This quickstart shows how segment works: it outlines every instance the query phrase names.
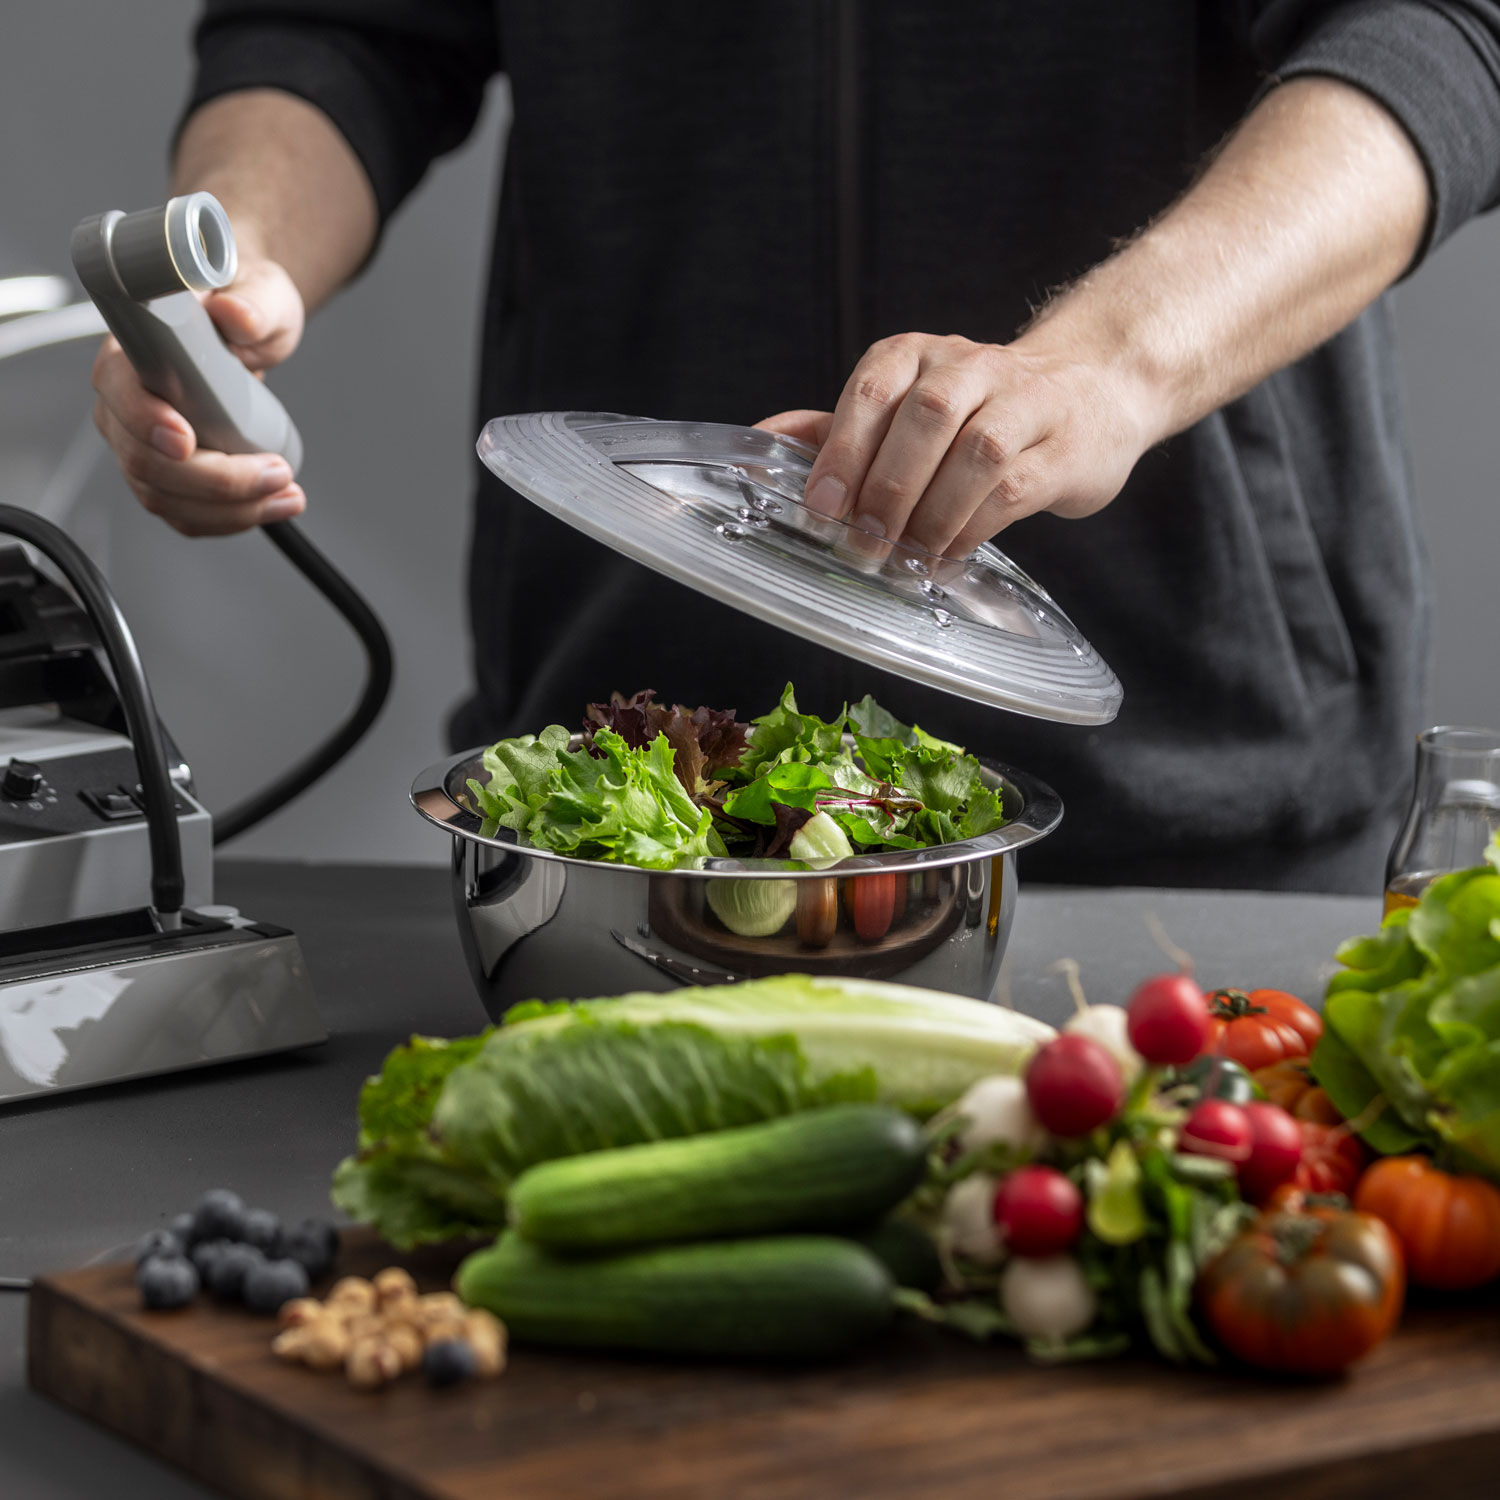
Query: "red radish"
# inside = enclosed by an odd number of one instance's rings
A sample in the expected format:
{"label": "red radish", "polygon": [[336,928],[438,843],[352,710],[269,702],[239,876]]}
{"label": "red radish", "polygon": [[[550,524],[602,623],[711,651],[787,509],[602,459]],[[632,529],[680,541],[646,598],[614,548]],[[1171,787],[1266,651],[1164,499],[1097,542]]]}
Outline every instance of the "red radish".
{"label": "red radish", "polygon": [[1084,1205],[1080,1191],[1070,1179],[1054,1168],[1036,1165],[1017,1169],[1001,1180],[994,1195],[994,1219],[1006,1247],[1015,1255],[1047,1257],[1069,1250],[1083,1231]]}
{"label": "red radish", "polygon": [[1134,992],[1128,1004],[1128,1033],[1131,1044],[1147,1061],[1154,1064],[1180,1066],[1192,1061],[1206,1049],[1210,1033],[1210,1017],[1206,997],[1189,974],[1159,974],[1143,982]]}
{"label": "red radish", "polygon": [[1242,1196],[1254,1203],[1264,1202],[1280,1184],[1293,1178],[1302,1159],[1303,1140],[1299,1124],[1291,1114],[1279,1106],[1256,1100],[1241,1107],[1251,1126],[1251,1148],[1248,1156],[1238,1169],[1238,1179]]}
{"label": "red radish", "polygon": [[1038,1049],[1029,1063],[1025,1077],[1027,1095],[1035,1116],[1044,1128],[1059,1137],[1085,1136],[1114,1117],[1123,1103],[1126,1090],[1118,1061],[1100,1042],[1082,1034],[1064,1033]]}
{"label": "red radish", "polygon": [[1179,1133],[1177,1148],[1184,1153],[1211,1157],[1235,1164],[1245,1163],[1251,1155],[1253,1135],[1251,1123],[1243,1107],[1225,1100],[1211,1098],[1202,1101],[1192,1110]]}

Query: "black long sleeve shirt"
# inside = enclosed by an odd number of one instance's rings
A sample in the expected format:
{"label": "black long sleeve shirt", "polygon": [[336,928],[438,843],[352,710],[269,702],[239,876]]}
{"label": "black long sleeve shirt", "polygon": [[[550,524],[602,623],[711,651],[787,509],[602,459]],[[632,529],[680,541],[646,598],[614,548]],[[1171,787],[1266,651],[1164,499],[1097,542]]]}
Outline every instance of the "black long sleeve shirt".
{"label": "black long sleeve shirt", "polygon": [[[1170,202],[1269,81],[1314,73],[1346,80],[1378,98],[1407,129],[1427,168],[1433,204],[1423,253],[1500,198],[1500,4],[1484,0],[1073,1],[1065,6],[866,0],[748,0],[734,6],[519,0],[209,0],[197,37],[199,68],[189,108],[236,88],[277,87],[312,101],[345,135],[369,174],[383,220],[474,123],[487,79],[504,70],[515,101],[486,308],[479,416],[562,407],[747,423],[784,407],[832,407],[853,359],[877,337],[914,330],[1005,342],[1047,290],[1080,273]],[[1122,677],[1127,697],[1116,724],[1092,731],[1019,718],[938,694],[797,641],[631,564],[541,514],[488,476],[479,477],[470,583],[477,689],[452,726],[464,744],[577,718],[584,701],[649,684],[667,698],[758,711],[790,676],[815,709],[873,691],[898,714],[1054,782],[1069,808],[1062,831],[1026,855],[1027,874],[1074,881],[1373,888],[1406,781],[1426,648],[1426,594],[1398,408],[1389,310],[1382,301],[1331,341],[1143,459],[1115,503],[1083,523],[1038,515],[1007,530],[1001,545],[1046,584]]]}

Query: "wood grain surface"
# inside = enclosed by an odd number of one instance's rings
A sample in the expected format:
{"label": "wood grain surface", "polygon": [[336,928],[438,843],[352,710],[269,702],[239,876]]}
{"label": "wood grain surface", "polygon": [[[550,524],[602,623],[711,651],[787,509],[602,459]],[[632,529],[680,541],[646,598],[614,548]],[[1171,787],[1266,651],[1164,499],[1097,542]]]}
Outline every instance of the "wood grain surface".
{"label": "wood grain surface", "polygon": [[[113,1264],[42,1279],[31,1296],[28,1369],[32,1386],[228,1494],[247,1500],[515,1500],[817,1500],[939,1497],[943,1500],[1265,1500],[1409,1500],[1413,1494],[1456,1500],[1500,1494],[1500,1300],[1409,1307],[1401,1332],[1351,1377],[1331,1384],[1291,1384],[1224,1372],[1181,1372],[1143,1359],[1057,1369],[1034,1366],[1009,1347],[976,1347],[935,1329],[906,1326],[858,1359],[832,1368],[776,1369],[583,1357],[517,1349],[500,1379],[434,1392],[413,1375],[374,1395],[272,1358],[270,1321],[202,1300],[179,1313],[142,1311],[128,1265]],[[445,1285],[454,1255],[394,1256],[370,1235],[350,1235],[339,1271],[366,1274],[395,1261],[409,1265],[426,1290]]]}

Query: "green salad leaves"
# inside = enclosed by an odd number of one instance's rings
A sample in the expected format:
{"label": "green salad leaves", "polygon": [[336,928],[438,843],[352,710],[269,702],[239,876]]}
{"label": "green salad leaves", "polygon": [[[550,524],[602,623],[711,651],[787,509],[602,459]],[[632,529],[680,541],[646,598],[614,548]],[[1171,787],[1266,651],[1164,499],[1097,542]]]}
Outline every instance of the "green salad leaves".
{"label": "green salad leaves", "polygon": [[1372,1117],[1360,1132],[1372,1147],[1386,1154],[1418,1149],[1437,1150],[1469,1169],[1500,1180],[1500,846],[1491,846],[1486,865],[1442,876],[1427,887],[1416,906],[1391,913],[1377,935],[1350,939],[1336,953],[1344,969],[1330,980],[1324,1006],[1325,1031],[1314,1053],[1313,1071],[1340,1110],[1350,1119]]}
{"label": "green salad leaves", "polygon": [[988,833],[1006,821],[1001,795],[986,783],[979,762],[959,747],[902,723],[868,696],[829,721],[801,712],[789,683],[776,707],[749,725],[736,721],[732,711],[658,704],[650,690],[588,706],[581,748],[569,750],[570,732],[560,725],[498,743],[484,753],[487,782],[469,781],[476,811],[495,824],[515,830],[534,845],[574,856],[662,869],[678,867],[707,856],[786,857],[799,830],[820,813],[829,816],[848,845],[831,856],[943,844]]}

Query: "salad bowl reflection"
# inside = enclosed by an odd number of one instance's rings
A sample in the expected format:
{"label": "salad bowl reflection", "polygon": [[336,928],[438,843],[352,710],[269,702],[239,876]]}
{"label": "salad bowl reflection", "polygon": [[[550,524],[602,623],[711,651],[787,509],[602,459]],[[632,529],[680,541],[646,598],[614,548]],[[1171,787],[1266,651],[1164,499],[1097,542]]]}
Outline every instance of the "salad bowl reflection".
{"label": "salad bowl reflection", "polygon": [[846,858],[820,868],[794,860],[711,858],[685,868],[658,870],[576,858],[531,846],[512,831],[485,821],[475,810],[467,782],[487,777],[477,749],[430,767],[414,780],[410,798],[419,814],[452,835],[451,890],[469,972],[492,1020],[523,999],[572,998],[713,983],[792,972],[893,980],[987,1000],[994,992],[1014,915],[1016,896],[1015,852],[1054,831],[1062,816],[1062,802],[1048,786],[1023,772],[981,761],[984,779],[1002,795],[1007,822],[977,838],[935,846]]}

